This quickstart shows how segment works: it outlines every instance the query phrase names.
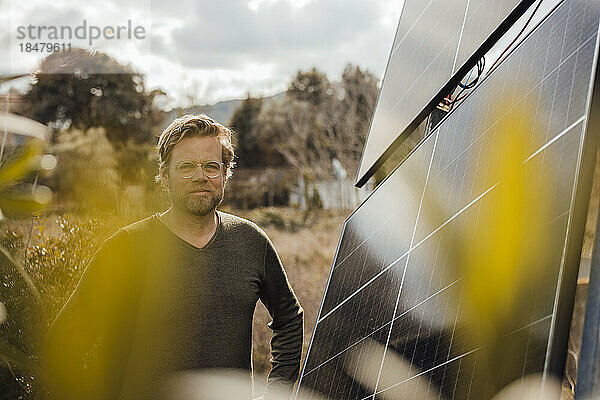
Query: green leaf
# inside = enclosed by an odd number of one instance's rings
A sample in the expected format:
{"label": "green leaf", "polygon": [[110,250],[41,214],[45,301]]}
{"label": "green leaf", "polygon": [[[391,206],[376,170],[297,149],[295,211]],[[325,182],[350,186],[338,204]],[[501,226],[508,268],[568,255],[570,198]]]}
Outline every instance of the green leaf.
{"label": "green leaf", "polygon": [[26,146],[21,155],[3,165],[0,169],[0,190],[1,190],[14,185],[21,179],[36,171],[40,168],[40,164],[42,152],[42,148],[41,144],[31,142]]}
{"label": "green leaf", "polygon": [[0,209],[5,213],[10,215],[27,216],[47,210],[51,204],[52,196],[52,192],[48,187],[39,185],[33,189],[33,185],[25,185],[29,190],[12,191],[8,192],[0,193]]}

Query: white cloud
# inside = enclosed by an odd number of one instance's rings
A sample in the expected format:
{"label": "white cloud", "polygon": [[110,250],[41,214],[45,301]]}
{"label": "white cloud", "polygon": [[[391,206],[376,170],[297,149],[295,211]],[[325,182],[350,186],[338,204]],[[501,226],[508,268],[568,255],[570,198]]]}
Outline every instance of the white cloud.
{"label": "white cloud", "polygon": [[[148,38],[143,43],[128,41],[99,41],[96,47],[122,62],[145,74],[149,87],[160,87],[169,93],[173,103],[183,103],[195,90],[200,101],[209,102],[235,97],[243,97],[247,92],[270,94],[286,87],[287,83],[297,70],[316,67],[324,71],[332,78],[337,78],[348,61],[370,69],[381,78],[384,70],[400,11],[399,2],[390,0],[201,0],[182,0],[175,2],[164,2],[157,0],[96,0],[83,3],[65,0],[55,0],[50,5],[40,0],[30,0],[25,4],[20,0],[14,0],[8,10],[0,11],[0,22],[12,11],[11,27],[21,24],[80,24],[83,18],[96,25],[120,24],[130,19],[146,28]],[[31,71],[44,55],[37,54],[17,54],[12,60],[12,66],[23,71]],[[13,32],[4,25],[4,30],[0,30],[0,47]]]}

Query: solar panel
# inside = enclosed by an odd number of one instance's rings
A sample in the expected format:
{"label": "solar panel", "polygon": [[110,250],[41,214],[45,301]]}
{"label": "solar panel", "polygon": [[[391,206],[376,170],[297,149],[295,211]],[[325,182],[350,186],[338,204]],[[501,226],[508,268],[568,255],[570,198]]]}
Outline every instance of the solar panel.
{"label": "solar panel", "polygon": [[[596,58],[600,5],[594,0],[565,0],[414,150],[350,217],[345,221],[298,389],[306,398],[355,399],[461,398],[486,399],[514,380],[532,373],[562,376],[574,286],[577,274],[594,149],[593,137],[586,134],[590,121]],[[520,221],[516,231],[510,221]],[[503,313],[504,308],[519,312]]]}
{"label": "solar panel", "polygon": [[406,0],[398,26],[382,86],[359,168],[357,185],[362,186],[405,138],[428,114],[477,61],[526,9],[535,0],[468,0],[436,1]]}

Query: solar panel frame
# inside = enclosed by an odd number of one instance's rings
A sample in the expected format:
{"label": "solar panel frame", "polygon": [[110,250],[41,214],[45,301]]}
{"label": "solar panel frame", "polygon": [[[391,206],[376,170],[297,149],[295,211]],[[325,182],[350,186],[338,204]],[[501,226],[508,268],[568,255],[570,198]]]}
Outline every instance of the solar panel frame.
{"label": "solar panel frame", "polygon": [[560,377],[564,374],[569,336],[570,324],[573,311],[578,272],[585,231],[586,218],[591,194],[596,159],[600,140],[598,133],[600,129],[600,66],[599,62],[600,48],[600,28],[597,34],[592,73],[588,96],[589,102],[587,109],[588,119],[583,134],[580,164],[577,171],[576,187],[573,194],[573,220],[574,234],[568,235],[566,246],[566,255],[563,265],[567,266],[565,273],[561,274],[562,279],[559,283],[555,304],[554,315],[556,315],[551,332],[545,366],[544,378],[550,373]]}
{"label": "solar panel frame", "polygon": [[[483,42],[450,77],[417,115],[413,117],[406,127],[399,127],[397,136],[383,152],[379,151],[380,155],[369,167],[365,166],[365,154],[368,150],[369,138],[373,133],[372,128],[380,102],[392,56],[402,17],[401,13],[391,52],[387,62],[386,70],[379,95],[375,107],[375,111],[370,123],[369,130],[359,165],[355,186],[360,187],[364,186],[375,173],[394,153],[410,135],[437,106],[450,91],[457,86],[465,75],[476,65],[478,60],[490,50],[496,43],[536,0],[522,0],[491,33]],[[457,57],[460,52],[460,46],[457,50]]]}
{"label": "solar panel frame", "polygon": [[[569,324],[573,306],[574,294],[583,238],[589,196],[591,192],[591,186],[595,159],[599,141],[598,135],[593,132],[600,132],[600,83],[598,79],[598,58],[600,39],[600,30],[597,31],[594,47],[593,63],[587,97],[585,127],[582,134],[574,184],[571,196],[571,219],[568,224],[564,256],[561,267],[552,318],[549,322],[551,331],[548,342],[544,368],[544,377],[551,375],[562,377],[564,370],[569,330]],[[317,321],[321,319],[325,297],[329,289],[343,239],[349,222],[353,217],[370,199],[381,188],[377,189],[345,220],[342,232],[320,309]],[[382,183],[380,187],[391,178],[398,169],[418,151],[426,139],[411,152],[402,164],[398,165]],[[299,391],[308,362],[307,356],[298,389]],[[309,348],[309,355],[318,325],[317,322]],[[441,122],[440,126],[452,115],[451,113]],[[518,49],[514,48],[506,59]],[[554,11],[554,8],[543,21]],[[572,129],[574,125],[567,129]]]}

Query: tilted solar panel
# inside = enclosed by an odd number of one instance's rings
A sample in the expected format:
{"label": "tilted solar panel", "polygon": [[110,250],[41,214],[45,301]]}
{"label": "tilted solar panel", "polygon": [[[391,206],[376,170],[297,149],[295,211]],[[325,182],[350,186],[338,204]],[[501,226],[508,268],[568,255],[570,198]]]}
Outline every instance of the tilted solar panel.
{"label": "tilted solar panel", "polygon": [[403,140],[457,83],[477,61],[527,8],[535,0],[467,0],[437,1],[406,0],[398,26],[369,133],[363,153],[358,173],[357,184],[361,187]]}
{"label": "tilted solar panel", "polygon": [[591,111],[598,44],[599,2],[591,0],[565,0],[480,84],[346,220],[299,385],[303,398],[354,399],[470,398],[486,399],[511,382],[530,373],[561,376],[564,363],[572,297],[581,247],[596,139],[586,131],[598,126]]}

